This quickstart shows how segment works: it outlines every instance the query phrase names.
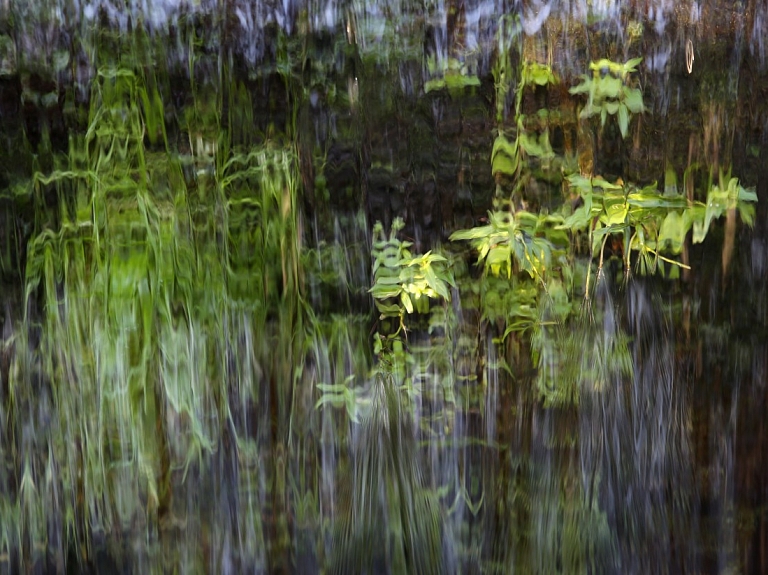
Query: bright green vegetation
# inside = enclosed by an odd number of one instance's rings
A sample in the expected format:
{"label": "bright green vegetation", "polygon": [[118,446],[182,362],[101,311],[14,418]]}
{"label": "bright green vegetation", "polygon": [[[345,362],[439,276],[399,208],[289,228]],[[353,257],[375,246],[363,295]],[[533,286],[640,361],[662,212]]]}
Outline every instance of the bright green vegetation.
{"label": "bright green vegetation", "polygon": [[[289,144],[271,141],[243,146],[237,133],[222,126],[222,102],[201,92],[187,111],[182,127],[191,155],[170,154],[162,102],[149,77],[123,66],[103,66],[92,83],[87,127],[71,136],[68,154],[54,157],[53,169],[15,187],[17,197],[30,197],[40,211],[35,234],[28,246],[25,300],[40,314],[26,315],[14,338],[9,392],[12,441],[3,443],[5,461],[19,465],[22,472],[18,492],[3,491],[0,507],[0,550],[26,549],[26,562],[51,551],[61,565],[68,545],[76,546],[78,560],[88,560],[99,550],[89,547],[99,533],[113,535],[132,528],[149,533],[159,525],[175,526],[186,522],[174,500],[174,484],[210,473],[211,455],[221,450],[225,436],[241,467],[240,481],[246,491],[256,488],[255,466],[268,455],[256,450],[254,440],[264,433],[273,443],[269,475],[272,494],[288,488],[278,454],[291,435],[293,390],[306,352],[305,325],[312,318],[302,297],[301,240],[296,150]],[[237,518],[243,530],[262,538],[260,512],[246,508]],[[251,106],[234,81],[229,109],[233,115]],[[68,539],[56,550],[47,543],[51,523]],[[186,570],[201,559],[174,555],[165,560]],[[250,423],[247,413],[260,408],[272,418]],[[276,547],[268,563],[278,565],[286,548]],[[43,196],[54,193],[57,207],[49,211]],[[45,411],[33,416],[42,396],[47,398]],[[276,517],[283,513],[277,497],[270,510]],[[235,128],[240,118],[232,117],[226,123]],[[35,434],[25,429],[27,416]]]}
{"label": "bright green vegetation", "polygon": [[609,114],[617,117],[621,136],[626,137],[632,114],[642,113],[644,109],[642,94],[639,88],[631,86],[629,74],[635,72],[643,58],[635,58],[623,64],[618,64],[606,59],[590,63],[591,76],[584,75],[580,84],[570,89],[571,94],[588,94],[588,102],[581,112],[580,117],[587,118],[598,115],[603,127]]}

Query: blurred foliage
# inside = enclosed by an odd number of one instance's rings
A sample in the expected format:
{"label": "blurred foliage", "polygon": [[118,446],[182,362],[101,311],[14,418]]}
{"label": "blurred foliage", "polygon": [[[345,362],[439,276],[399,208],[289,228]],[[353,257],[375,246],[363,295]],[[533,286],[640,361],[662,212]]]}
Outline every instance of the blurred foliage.
{"label": "blurred foliage", "polygon": [[[585,399],[632,387],[638,352],[607,294],[604,256],[644,274],[680,267],[686,242],[701,243],[724,214],[754,224],[756,194],[725,173],[694,195],[559,171],[549,137],[555,109],[525,106],[561,82],[551,65],[522,57],[523,35],[519,17],[500,18],[492,62],[496,115],[489,165],[497,183],[495,203],[482,225],[452,233],[452,242],[468,242],[477,257],[477,273],[455,243],[416,254],[398,217],[387,232],[378,221],[370,231],[363,198],[353,198],[350,219],[322,221],[310,232],[304,184],[314,181],[325,219],[337,190],[328,174],[329,150],[359,126],[369,133],[375,124],[361,114],[372,93],[380,92],[382,116],[393,116],[399,104],[379,85],[382,71],[394,78],[416,61],[428,92],[445,90],[454,98],[484,90],[479,53],[464,48],[448,54],[414,39],[433,33],[434,18],[352,2],[337,36],[318,34],[308,11],[296,16],[297,35],[269,22],[270,63],[253,70],[218,45],[252,14],[206,21],[186,14],[173,32],[182,61],[168,59],[162,34],[151,35],[139,21],[130,31],[87,26],[72,46],[43,41],[50,67],[39,90],[28,74],[19,80],[22,106],[53,115],[60,101],[68,140],[53,142],[50,118],[41,115],[37,145],[23,132],[3,173],[31,171],[30,177],[12,178],[2,199],[13,205],[12,244],[1,257],[3,274],[15,265],[10,252],[23,253],[24,292],[17,310],[6,312],[1,357],[6,386],[0,412],[0,559],[34,572],[45,558],[59,571],[90,568],[105,548],[119,565],[168,572],[209,572],[227,568],[260,572],[322,571],[461,572],[610,572],[618,533],[598,494],[602,473],[571,467],[578,449],[592,445],[573,430],[556,438],[519,438],[528,426],[543,435]],[[616,116],[622,139],[629,134],[631,117],[646,110],[634,76],[640,59],[621,64],[601,59],[571,92],[589,96],[580,118]],[[0,36],[0,76],[35,66],[7,35]],[[543,173],[565,189],[554,205],[536,205],[529,189]],[[373,299],[374,314],[356,312],[354,297]],[[56,37],[55,18],[41,32],[47,40]],[[24,3],[16,2],[15,17],[26,15]]]}
{"label": "blurred foliage", "polygon": [[606,59],[590,63],[591,75],[583,75],[580,84],[569,89],[571,94],[588,94],[588,102],[579,115],[583,118],[588,118],[599,115],[602,128],[609,114],[617,117],[620,132],[623,138],[627,136],[629,123],[633,114],[642,113],[644,109],[642,94],[640,89],[631,85],[629,74],[635,72],[643,58],[634,58],[623,64],[616,63]]}

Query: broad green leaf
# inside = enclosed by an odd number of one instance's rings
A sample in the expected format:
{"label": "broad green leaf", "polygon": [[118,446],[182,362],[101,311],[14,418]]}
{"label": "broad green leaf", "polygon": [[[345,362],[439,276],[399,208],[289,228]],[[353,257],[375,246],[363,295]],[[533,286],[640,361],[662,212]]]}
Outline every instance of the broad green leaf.
{"label": "broad green leaf", "polygon": [[387,275],[381,274],[376,277],[375,285],[382,286],[399,286],[401,282],[400,275]]}
{"label": "broad green leaf", "polygon": [[591,215],[586,205],[583,205],[578,208],[569,216],[565,220],[559,228],[568,229],[575,231],[584,230],[591,221]]}
{"label": "broad green leaf", "polygon": [[517,140],[510,142],[509,141],[504,134],[499,134],[495,140],[492,150],[492,159],[498,153],[503,152],[512,157],[516,156],[518,149]]}
{"label": "broad green leaf", "polygon": [[642,94],[640,90],[636,88],[632,89],[625,87],[624,90],[624,97],[623,102],[629,111],[634,114],[641,113],[644,111],[644,107],[643,103]]}
{"label": "broad green leaf", "polygon": [[612,61],[604,58],[597,61],[591,61],[589,68],[594,72],[599,72],[606,71],[612,74],[616,75],[620,75],[624,69],[624,65]]}
{"label": "broad green leaf", "polygon": [[680,253],[682,249],[688,229],[685,221],[682,215],[675,211],[671,211],[667,215],[662,223],[658,238],[658,249],[663,249],[668,247],[670,252],[676,254]]}
{"label": "broad green leaf", "polygon": [[401,311],[400,307],[396,304],[386,304],[376,299],[375,298],[374,303],[379,312],[383,315],[387,317],[398,317]]}
{"label": "broad green leaf", "polygon": [[591,193],[593,185],[593,179],[579,174],[573,174],[567,177],[569,184],[572,188],[575,188],[578,193],[583,196],[586,192]]}
{"label": "broad green leaf", "polygon": [[712,220],[721,217],[724,212],[729,208],[729,200],[727,191],[720,190],[718,186],[714,186],[708,193],[704,217],[702,221],[695,221],[693,227],[693,243],[700,243],[704,240],[708,232]]}
{"label": "broad green leaf", "polygon": [[491,266],[501,266],[510,262],[511,254],[511,248],[507,245],[498,245],[489,251],[486,261],[486,265]]}
{"label": "broad green leaf", "polygon": [[466,75],[459,73],[447,73],[445,76],[445,84],[449,90],[454,91],[462,89],[469,86],[478,86],[481,84],[479,78],[474,75]]}
{"label": "broad green leaf", "polygon": [[397,297],[402,290],[399,284],[395,286],[383,284],[377,284],[367,291],[377,299],[386,299],[392,297]]}
{"label": "broad green leaf", "polygon": [[597,81],[597,97],[602,99],[606,98],[615,99],[619,98],[623,87],[623,84],[621,80],[610,75],[607,75]]}
{"label": "broad green leaf", "polygon": [[505,154],[507,153],[499,153],[492,159],[492,174],[501,173],[512,177],[517,171],[519,164],[519,158],[516,154],[513,158]]}
{"label": "broad green leaf", "polygon": [[605,213],[605,217],[600,219],[608,226],[618,225],[625,223],[626,218],[629,206],[627,203],[622,202],[616,203],[606,206]]}
{"label": "broad green leaf", "polygon": [[591,179],[591,183],[593,187],[599,187],[605,190],[624,190],[622,185],[609,182],[600,176],[596,176]]}
{"label": "broad green leaf", "polygon": [[446,83],[444,79],[433,79],[426,82],[424,86],[425,92],[426,93],[439,90],[445,87]]}
{"label": "broad green leaf", "polygon": [[315,409],[318,409],[327,404],[329,404],[333,407],[338,408],[346,406],[346,401],[344,395],[340,394],[334,394],[328,393],[322,395],[315,405]]}
{"label": "broad green leaf", "polygon": [[618,106],[618,119],[619,127],[622,138],[626,137],[628,129],[629,117],[626,105],[623,103]]}
{"label": "broad green leaf", "polygon": [[453,233],[449,238],[450,241],[468,240],[472,240],[489,237],[494,231],[493,226],[486,225],[486,226],[477,227],[465,230],[459,230]]}
{"label": "broad green leaf", "polygon": [[619,102],[615,101],[608,101],[603,104],[608,113],[612,115],[615,115],[619,109],[620,105]]}
{"label": "broad green leaf", "polygon": [[544,157],[546,153],[545,149],[540,144],[535,136],[531,136],[523,132],[519,137],[519,143],[528,155],[536,157]]}
{"label": "broad green leaf", "polygon": [[495,140],[491,155],[492,167],[492,173],[500,172],[509,175],[514,175],[517,171],[519,162],[518,145],[518,141],[509,142],[503,134],[499,134]]}
{"label": "broad green leaf", "polygon": [[624,74],[630,73],[636,71],[636,67],[642,62],[643,58],[642,57],[639,57],[628,60],[623,66],[623,70]]}
{"label": "broad green leaf", "polygon": [[675,170],[671,167],[668,166],[665,172],[664,189],[663,195],[666,197],[673,197],[678,195],[677,176]]}
{"label": "broad green leaf", "polygon": [[740,186],[739,185],[738,194],[738,200],[746,202],[758,202],[758,196],[753,188],[746,189]]}
{"label": "broad green leaf", "polygon": [[664,196],[656,192],[649,192],[641,191],[628,194],[627,201],[631,206],[635,207],[652,209],[653,208],[661,208],[672,209],[685,208],[688,204],[687,199],[683,196]]}
{"label": "broad green leaf", "polygon": [[532,213],[526,210],[520,210],[515,213],[515,219],[519,226],[521,228],[531,233],[535,232],[538,226],[539,219],[538,215]]}
{"label": "broad green leaf", "polygon": [[450,300],[450,296],[447,289],[445,282],[438,278],[432,268],[426,268],[425,273],[425,277],[428,284],[434,291],[446,300]]}

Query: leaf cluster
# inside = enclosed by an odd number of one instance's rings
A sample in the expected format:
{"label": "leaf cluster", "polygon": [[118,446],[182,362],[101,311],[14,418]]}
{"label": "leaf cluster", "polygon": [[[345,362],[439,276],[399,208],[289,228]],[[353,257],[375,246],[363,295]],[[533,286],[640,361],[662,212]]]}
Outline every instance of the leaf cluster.
{"label": "leaf cluster", "polygon": [[638,266],[641,273],[655,272],[659,260],[681,267],[687,267],[682,263],[668,257],[680,254],[689,231],[693,230],[693,241],[698,244],[704,240],[712,220],[718,218],[729,209],[738,209],[747,225],[752,225],[754,214],[753,202],[757,200],[756,194],[740,186],[736,178],[730,178],[727,185],[723,183],[726,178],[721,175],[721,186],[712,186],[708,193],[706,205],[675,193],[663,194],[658,191],[656,183],[638,189],[620,182],[611,183],[600,177],[589,178],[579,175],[570,175],[568,179],[570,190],[578,194],[582,201],[582,205],[565,218],[560,228],[575,233],[588,230],[592,254],[602,254],[608,237],[612,235],[622,235],[624,242],[625,267],[629,270],[632,251],[639,254]]}
{"label": "leaf cluster", "polygon": [[441,298],[450,302],[449,286],[455,285],[445,257],[431,252],[414,256],[409,249],[413,242],[399,240],[397,232],[405,226],[402,218],[396,218],[392,224],[389,236],[387,237],[380,222],[376,223],[373,230],[374,238],[372,252],[373,286],[369,291],[373,296],[376,307],[380,313],[380,318],[399,318],[401,324],[406,313],[426,313],[429,309],[429,299]]}
{"label": "leaf cluster", "polygon": [[491,156],[492,174],[500,173],[509,176],[513,176],[526,165],[525,155],[546,159],[554,157],[554,152],[550,143],[548,129],[543,130],[540,134],[529,133],[524,129],[522,122],[518,122],[518,136],[512,142],[501,132],[494,142]]}
{"label": "leaf cluster", "polygon": [[[517,127],[515,140],[510,141],[501,129],[494,143],[491,159],[492,167],[492,173],[510,176],[515,176],[526,167],[526,157],[536,157],[542,159],[548,159],[555,156],[549,138],[549,132],[546,126],[539,134],[525,126],[525,117],[522,113],[522,100],[525,89],[538,86],[554,85],[559,81],[549,65],[526,61],[521,67],[520,78],[516,96],[515,113]],[[542,118],[546,118],[548,113],[547,109],[541,109],[538,115]],[[497,99],[501,97],[497,92]]]}
{"label": "leaf cluster", "polygon": [[431,57],[428,62],[428,68],[431,74],[441,74],[441,77],[434,78],[426,82],[424,88],[426,93],[439,90],[446,88],[452,93],[460,92],[466,87],[473,86],[471,87],[480,86],[480,81],[477,75],[472,73],[468,65],[454,58],[448,58],[443,65],[438,64],[434,57]]}
{"label": "leaf cluster", "polygon": [[544,213],[536,214],[523,210],[515,212],[500,210],[489,212],[489,225],[456,231],[449,237],[453,241],[467,240],[478,252],[478,262],[483,262],[486,270],[497,276],[505,272],[508,278],[525,271],[531,278],[540,280],[568,246],[568,239],[566,234],[560,231],[563,220],[559,215],[551,215]]}
{"label": "leaf cluster", "polygon": [[642,113],[645,109],[643,102],[642,93],[639,88],[631,87],[629,83],[629,74],[635,71],[642,58],[634,58],[622,65],[605,59],[590,63],[591,75],[582,75],[582,82],[568,91],[572,94],[588,94],[588,101],[580,114],[580,118],[588,118],[599,115],[601,120],[601,126],[605,125],[608,115],[617,115],[619,127],[622,137],[626,137],[629,123],[632,114]]}

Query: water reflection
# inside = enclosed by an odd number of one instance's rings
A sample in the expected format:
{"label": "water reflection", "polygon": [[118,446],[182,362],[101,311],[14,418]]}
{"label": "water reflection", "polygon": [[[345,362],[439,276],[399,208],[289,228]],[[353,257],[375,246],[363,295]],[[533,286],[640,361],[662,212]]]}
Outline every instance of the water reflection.
{"label": "water reflection", "polygon": [[[147,2],[7,1],[0,4],[0,279],[3,299],[0,368],[0,572],[429,573],[760,573],[768,571],[766,411],[765,102],[764,4],[749,1],[743,14],[727,2],[500,1],[398,2]],[[572,93],[580,77],[616,91],[587,114],[597,92]],[[450,238],[460,228],[486,252]]]}

